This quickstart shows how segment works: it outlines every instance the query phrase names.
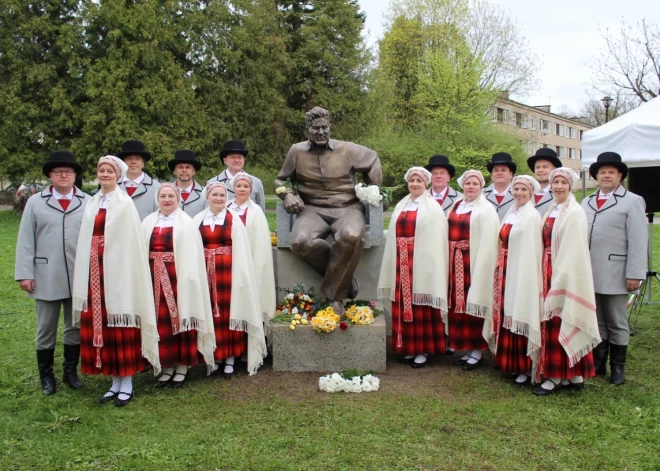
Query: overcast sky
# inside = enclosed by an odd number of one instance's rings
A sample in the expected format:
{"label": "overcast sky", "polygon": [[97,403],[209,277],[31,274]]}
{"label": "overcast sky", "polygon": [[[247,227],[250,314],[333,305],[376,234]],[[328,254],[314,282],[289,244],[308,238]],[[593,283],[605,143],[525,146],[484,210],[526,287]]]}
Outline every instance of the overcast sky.
{"label": "overcast sky", "polygon": [[[528,40],[530,49],[541,59],[540,80],[537,87],[526,97],[512,97],[528,105],[540,105],[551,104],[554,112],[565,104],[576,112],[585,98],[592,76],[589,65],[603,44],[599,28],[619,29],[622,18],[633,25],[645,17],[648,22],[657,24],[660,19],[660,0],[555,0],[546,2],[525,0],[490,0],[503,6],[518,23],[522,34]],[[385,0],[358,0],[367,15],[368,44],[374,44],[383,34],[383,17],[389,2]]]}

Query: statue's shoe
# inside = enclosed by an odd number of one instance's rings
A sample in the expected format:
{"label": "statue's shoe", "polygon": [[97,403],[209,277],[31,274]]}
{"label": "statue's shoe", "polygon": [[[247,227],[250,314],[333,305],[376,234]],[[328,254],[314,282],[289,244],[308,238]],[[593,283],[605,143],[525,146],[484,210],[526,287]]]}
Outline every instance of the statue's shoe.
{"label": "statue's shoe", "polygon": [[329,306],[333,308],[334,312],[338,315],[339,315],[341,320],[345,320],[345,309],[342,301],[340,300],[336,300],[332,301],[328,300],[329,302]]}
{"label": "statue's shoe", "polygon": [[352,278],[351,285],[351,287],[348,293],[348,298],[353,300],[356,299],[359,292],[359,284],[356,278]]}

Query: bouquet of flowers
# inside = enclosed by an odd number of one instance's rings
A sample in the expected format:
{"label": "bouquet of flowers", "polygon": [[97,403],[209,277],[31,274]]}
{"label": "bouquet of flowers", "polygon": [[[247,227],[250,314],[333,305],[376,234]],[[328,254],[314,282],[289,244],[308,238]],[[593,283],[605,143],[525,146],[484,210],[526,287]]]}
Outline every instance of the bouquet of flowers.
{"label": "bouquet of flowers", "polygon": [[351,306],[346,309],[345,313],[348,320],[352,323],[356,325],[371,325],[374,321],[374,312],[370,306],[357,306],[356,304],[352,304]]}
{"label": "bouquet of flowers", "polygon": [[316,312],[315,316],[311,320],[311,324],[314,329],[318,332],[331,332],[335,330],[337,326],[340,319],[340,316],[335,313],[332,307],[327,307],[324,309]]}
{"label": "bouquet of flowers", "polygon": [[289,323],[295,320],[303,320],[301,319],[311,320],[317,310],[318,306],[315,300],[316,294],[313,288],[305,290],[304,284],[295,284],[288,293],[284,296],[283,303],[277,306],[275,316],[271,322]]}
{"label": "bouquet of flowers", "polygon": [[357,197],[361,202],[369,204],[373,206],[378,207],[383,200],[383,196],[380,189],[377,185],[366,185],[363,183],[359,183],[354,187],[356,192]]}
{"label": "bouquet of flowers", "polygon": [[371,374],[350,376],[344,375],[337,373],[330,375],[319,377],[319,390],[332,393],[337,392],[355,393],[366,392],[373,392],[378,391],[380,383],[379,378]]}
{"label": "bouquet of flowers", "polygon": [[291,180],[291,178],[287,178],[287,179],[284,183],[284,185],[277,187],[275,191],[278,196],[283,194],[289,189],[293,189],[296,194],[297,192],[297,183],[295,180]]}

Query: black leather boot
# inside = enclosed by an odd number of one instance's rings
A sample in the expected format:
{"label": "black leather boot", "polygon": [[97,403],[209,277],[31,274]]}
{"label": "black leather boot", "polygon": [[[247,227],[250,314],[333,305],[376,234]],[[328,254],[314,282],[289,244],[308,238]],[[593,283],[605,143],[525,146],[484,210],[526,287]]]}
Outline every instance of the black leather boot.
{"label": "black leather boot", "polygon": [[627,351],[627,345],[618,345],[610,344],[610,367],[611,371],[610,384],[623,385],[625,382],[625,377],[624,373]]}
{"label": "black leather boot", "polygon": [[608,356],[609,344],[607,340],[603,340],[593,351],[593,355],[595,367],[596,375],[599,376],[605,376]]}
{"label": "black leather boot", "polygon": [[44,350],[37,350],[37,356],[39,373],[42,386],[42,391],[44,395],[53,395],[56,391],[56,382],[53,370],[54,358],[54,349],[46,349]]}
{"label": "black leather boot", "polygon": [[68,345],[64,344],[63,365],[63,383],[68,384],[71,389],[79,389],[83,387],[84,383],[79,378],[77,374],[77,370],[80,354],[80,345]]}

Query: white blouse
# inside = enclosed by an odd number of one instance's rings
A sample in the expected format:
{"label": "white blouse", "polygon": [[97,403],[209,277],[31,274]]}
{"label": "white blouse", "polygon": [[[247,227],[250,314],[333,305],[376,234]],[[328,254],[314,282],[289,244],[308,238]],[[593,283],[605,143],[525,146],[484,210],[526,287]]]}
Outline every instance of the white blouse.
{"label": "white blouse", "polygon": [[225,208],[216,216],[209,210],[206,215],[201,225],[209,226],[211,227],[211,231],[214,232],[215,226],[218,225],[223,225],[227,214],[227,209]]}
{"label": "white blouse", "polygon": [[460,215],[463,214],[468,213],[472,211],[474,207],[474,200],[468,203],[465,199],[462,199],[456,208],[456,213]]}

